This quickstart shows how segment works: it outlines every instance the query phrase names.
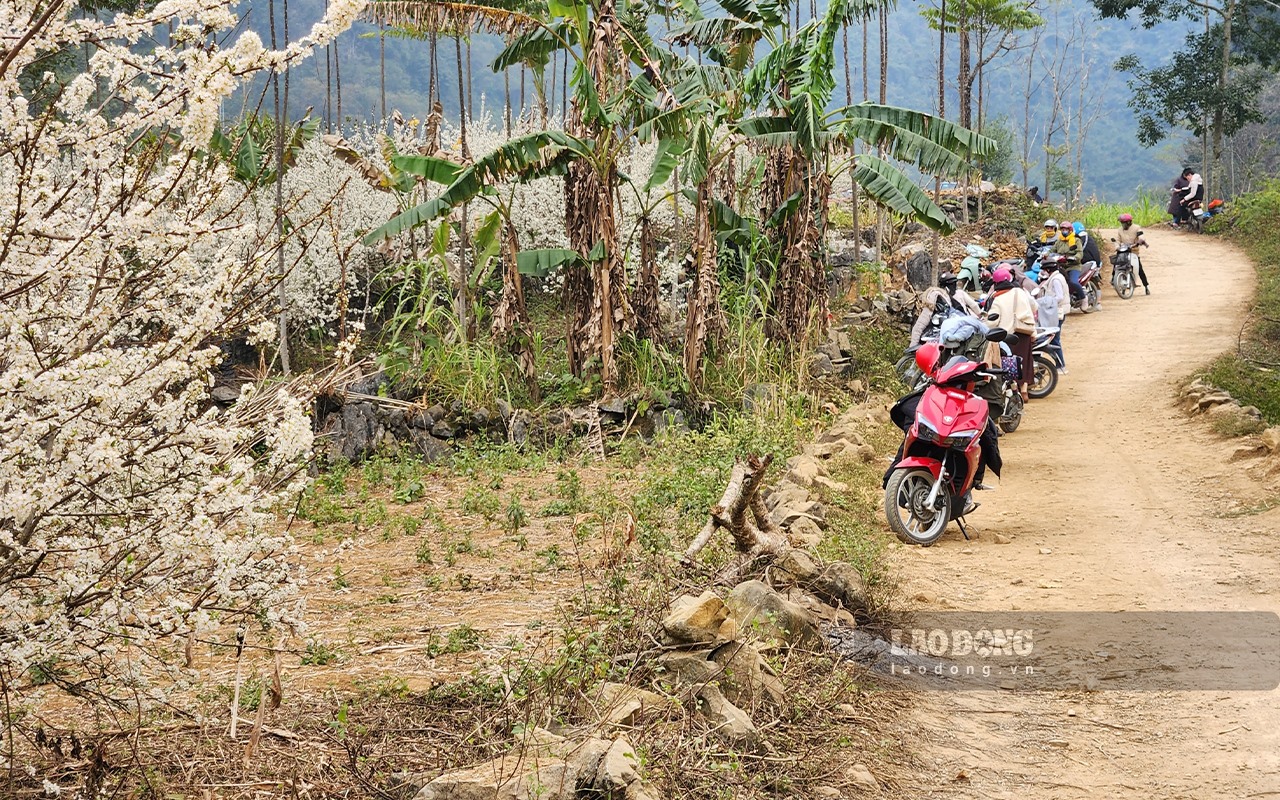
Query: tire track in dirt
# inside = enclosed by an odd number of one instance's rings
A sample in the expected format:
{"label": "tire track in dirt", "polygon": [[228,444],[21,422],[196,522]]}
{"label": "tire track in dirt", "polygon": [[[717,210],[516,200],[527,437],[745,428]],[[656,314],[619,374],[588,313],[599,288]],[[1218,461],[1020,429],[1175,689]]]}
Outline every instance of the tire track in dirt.
{"label": "tire track in dirt", "polygon": [[[1246,308],[1253,267],[1238,250],[1213,239],[1159,230],[1147,233],[1153,247],[1143,252],[1154,294],[1121,301],[1107,285],[1101,313],[1068,318],[1064,341],[1070,370],[1051,397],[1033,403],[1019,431],[1000,440],[1007,470],[998,490],[979,497],[985,506],[973,517],[980,539],[965,543],[954,527],[934,548],[896,548],[894,557],[908,597],[924,597],[923,609],[1055,611],[1280,611],[1279,511],[1230,518],[1223,515],[1234,503],[1257,501],[1267,490],[1228,459],[1235,444],[1216,438],[1200,420],[1187,419],[1175,405],[1176,384],[1216,354],[1233,348]],[[910,797],[1135,798],[1280,797],[1280,692],[1239,692],[943,692],[924,696],[916,714],[922,768],[900,786]],[[1010,544],[995,544],[996,532],[1013,539]]]}

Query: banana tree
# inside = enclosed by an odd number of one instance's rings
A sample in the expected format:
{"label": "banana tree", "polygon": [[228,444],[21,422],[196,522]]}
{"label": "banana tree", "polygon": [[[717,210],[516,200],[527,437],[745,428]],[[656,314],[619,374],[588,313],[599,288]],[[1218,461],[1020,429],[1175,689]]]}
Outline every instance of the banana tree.
{"label": "banana tree", "polygon": [[686,113],[663,80],[663,58],[647,35],[647,10],[634,10],[613,0],[552,1],[547,21],[534,20],[512,40],[493,65],[498,71],[516,63],[545,63],[552,53],[563,51],[574,63],[571,111],[564,131],[547,130],[512,139],[467,168],[439,197],[400,216],[368,236],[370,242],[402,229],[412,214],[415,224],[437,218],[507,181],[524,182],[553,175],[565,176],[566,232],[576,258],[560,260],[571,314],[567,336],[570,366],[575,374],[582,374],[590,360],[598,356],[606,394],[616,390],[617,368],[613,354],[618,335],[633,326],[624,260],[618,232],[617,189],[622,178],[618,160],[636,139],[659,138],[678,128],[677,120]]}
{"label": "banana tree", "polygon": [[[901,108],[867,103],[830,109],[834,92],[835,38],[843,26],[877,9],[882,0],[831,0],[821,18],[792,29],[784,6],[752,0],[717,0],[719,16],[705,16],[696,10],[679,35],[702,48],[711,59],[746,68],[743,87],[747,106],[757,112],[737,122],[737,130],[764,149],[768,160],[762,186],[762,215],[775,250],[769,333],[776,339],[795,342],[814,320],[826,324],[826,268],[823,244],[831,186],[831,153],[838,148],[850,150],[858,139],[929,174],[963,175],[972,159],[994,152],[995,142],[937,117]],[[940,232],[952,229],[949,218],[892,162],[870,155],[859,155],[848,165],[853,178],[874,201]],[[760,58],[754,58],[761,42],[768,48]]]}

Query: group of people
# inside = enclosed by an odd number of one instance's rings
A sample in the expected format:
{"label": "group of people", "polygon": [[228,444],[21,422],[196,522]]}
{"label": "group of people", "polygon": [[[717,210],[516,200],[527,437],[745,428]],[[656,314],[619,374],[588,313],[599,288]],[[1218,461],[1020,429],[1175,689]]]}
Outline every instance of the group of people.
{"label": "group of people", "polygon": [[1200,174],[1190,167],[1185,167],[1175,181],[1171,190],[1171,198],[1166,211],[1173,216],[1171,224],[1176,227],[1186,224],[1189,220],[1194,210],[1202,203],[1204,196],[1204,185]]}
{"label": "group of people", "polygon": [[[1056,329],[1049,348],[1059,364],[1059,374],[1067,374],[1062,338],[1063,325],[1074,305],[1079,306],[1086,293],[1079,280],[1083,268],[1101,262],[1101,249],[1082,223],[1049,219],[1045,222],[1038,242],[1064,258],[1043,258],[1025,270],[1022,263],[1002,262],[991,274],[991,285],[984,295],[976,299],[959,287],[957,276],[947,271],[940,275],[938,287],[929,289],[924,296],[924,307],[913,328],[911,346],[918,345],[931,326],[938,308],[946,308],[948,314],[962,314],[992,320],[992,324],[1011,334],[1009,347],[1021,362],[1020,388],[1024,401],[1029,399],[1028,388],[1034,378],[1033,350],[1036,328]],[[1141,229],[1134,226],[1132,216],[1126,212],[1118,217],[1117,242],[1132,247],[1130,258],[1148,296],[1150,292],[1148,280],[1138,255],[1139,248],[1148,246]]]}

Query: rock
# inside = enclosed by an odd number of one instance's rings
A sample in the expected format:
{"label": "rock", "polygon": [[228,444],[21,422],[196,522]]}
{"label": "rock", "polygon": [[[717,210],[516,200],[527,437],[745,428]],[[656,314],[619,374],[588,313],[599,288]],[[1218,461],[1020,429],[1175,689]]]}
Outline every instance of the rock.
{"label": "rock", "polygon": [[410,414],[407,418],[409,426],[415,429],[429,431],[435,423],[435,419],[426,411],[422,410],[416,410]]}
{"label": "rock", "polygon": [[847,391],[853,394],[860,395],[866,391],[864,382],[859,379],[852,379],[847,382],[846,387]]}
{"label": "rock", "polygon": [[862,445],[864,442],[860,430],[856,424],[850,423],[834,427],[817,437],[816,443],[821,444],[845,441],[852,443],[854,445]]}
{"label": "rock", "polygon": [[906,262],[904,267],[907,280],[913,288],[919,291],[923,291],[932,285],[933,262],[928,252],[918,252],[910,257]]}
{"label": "rock", "polygon": [[662,622],[662,626],[669,636],[676,641],[693,643],[714,641],[722,637],[721,630],[729,620],[730,610],[712,591],[705,591],[700,596],[682,595],[672,601],[670,610]]}
{"label": "rock", "polygon": [[1258,420],[1262,420],[1262,412],[1255,406],[1249,405],[1251,406],[1245,406],[1241,409],[1242,413],[1253,419]]}
{"label": "rock", "polygon": [[870,413],[870,419],[876,423],[882,425],[886,425],[891,423],[891,417],[888,409],[882,408],[878,408]]}
{"label": "rock", "polygon": [[783,598],[768,585],[758,580],[742,582],[731,591],[725,603],[737,619],[740,630],[757,632],[764,637],[793,645],[814,645],[821,641],[816,621],[810,613],[798,605]]}
{"label": "rock", "polygon": [[715,684],[706,684],[697,694],[697,709],[713,726],[713,733],[736,745],[758,745],[761,741],[761,737],[750,715],[730,702]]}
{"label": "rock", "polygon": [[472,767],[447,773],[434,778],[418,792],[414,800],[553,800],[573,800],[576,796],[576,789],[579,775],[563,761],[553,759],[543,763],[526,763],[522,757],[505,756]]}
{"label": "rock", "polygon": [[234,403],[239,397],[241,392],[239,387],[221,384],[212,387],[210,394],[214,401],[220,403]]}
{"label": "rock", "polygon": [[478,408],[471,412],[468,419],[469,425],[476,430],[483,430],[489,427],[492,421],[493,415],[488,409],[482,408]]}
{"label": "rock", "polygon": [[677,409],[655,410],[648,411],[646,416],[652,421],[654,432],[659,433],[667,431],[673,431],[677,433],[688,432],[689,428],[682,410]]}
{"label": "rock", "polygon": [[777,385],[770,383],[759,383],[746,386],[743,391],[743,409],[748,412],[769,407],[777,402]]}
{"label": "rock", "polygon": [[599,685],[589,698],[583,702],[583,712],[608,724],[627,726],[634,725],[638,717],[646,711],[670,708],[673,703],[671,699],[657,693],[620,683],[606,682]]}
{"label": "rock", "polygon": [[720,672],[720,666],[709,660],[710,650],[694,652],[666,652],[658,658],[657,662],[662,671],[680,684],[697,687],[716,680]]}
{"label": "rock", "polygon": [[423,458],[424,463],[435,463],[445,460],[452,453],[448,446],[425,431],[410,427],[408,434],[409,438]]}
{"label": "rock", "polygon": [[820,527],[825,519],[825,509],[820,502],[810,500],[805,502],[792,504],[779,504],[770,513],[770,518],[781,528],[789,528],[800,518],[807,517]]}
{"label": "rock", "polygon": [[1260,436],[1261,443],[1267,448],[1270,453],[1275,453],[1280,452],[1280,426],[1274,426],[1264,430]]}
{"label": "rock", "polygon": [[828,786],[815,786],[810,791],[811,795],[816,798],[824,798],[831,800],[844,797],[843,793],[838,789]]}
{"label": "rock", "polygon": [[1041,547],[1039,550],[1039,554],[1044,555],[1050,555],[1053,551],[1049,548],[1045,547]]}
{"label": "rock", "polygon": [[996,191],[996,187],[994,183],[983,179],[979,184],[979,191],[985,193],[993,192]]}
{"label": "rock", "polygon": [[603,401],[596,405],[600,412],[619,417],[625,417],[627,414],[627,398],[614,398],[614,399]]}
{"label": "rock", "polygon": [[864,764],[858,763],[849,767],[845,772],[845,776],[857,786],[865,789],[880,790],[880,784],[876,778]]}
{"label": "rock", "polygon": [[805,516],[799,516],[787,527],[787,535],[790,542],[794,545],[815,548],[820,545],[824,537],[822,530],[812,518]]}
{"label": "rock", "polygon": [[810,362],[809,367],[809,375],[816,378],[830,376],[836,374],[837,370],[831,358],[826,353],[817,353]]}
{"label": "rock", "polygon": [[1002,545],[1011,543],[1012,539],[1000,533],[996,533],[994,536],[994,543]]}
{"label": "rock", "polygon": [[598,791],[607,792],[623,790],[630,784],[638,779],[637,762],[633,748],[625,738],[620,738],[614,741],[600,761],[591,787]]}
{"label": "rock", "polygon": [[868,605],[866,586],[859,572],[852,565],[838,561],[822,564],[817,574],[802,582],[804,586],[830,604],[842,607],[856,614],[866,612]]}
{"label": "rock", "polygon": [[439,439],[452,439],[455,435],[455,431],[453,427],[443,420],[434,423],[431,429],[431,435]]}
{"label": "rock", "polygon": [[378,424],[374,407],[368,403],[346,404],[342,409],[339,424],[334,431],[334,437],[330,450],[348,461],[356,461],[373,453],[377,443],[376,435]]}
{"label": "rock", "polygon": [[824,476],[817,476],[814,480],[814,485],[834,492],[847,492],[849,489],[848,485],[842,482],[838,482]]}
{"label": "rock", "polygon": [[358,394],[377,395],[382,388],[390,386],[390,381],[384,372],[380,371],[367,376],[364,376],[352,383],[347,387],[347,391]]}
{"label": "rock", "polygon": [[809,492],[804,488],[791,483],[784,483],[769,493],[765,499],[766,508],[771,510],[783,504],[796,504],[810,502],[812,498]]}
{"label": "rock", "polygon": [[500,417],[504,422],[510,420],[514,411],[512,405],[506,400],[500,398],[496,400],[495,405],[498,413]]}
{"label": "rock", "polygon": [[802,583],[815,577],[820,573],[820,568],[814,558],[803,550],[792,549],[781,555],[776,561],[778,568],[787,574],[793,581]]}
{"label": "rock", "polygon": [[876,460],[877,456],[877,452],[873,446],[865,444],[858,446],[857,455],[860,461],[864,463],[870,463]]}
{"label": "rock", "polygon": [[508,423],[508,436],[510,441],[518,446],[524,446],[529,440],[531,427],[533,423],[533,418],[531,413],[525,410],[520,409],[513,412]]}
{"label": "rock", "polygon": [[637,780],[628,786],[623,800],[662,800],[662,795],[653,787],[641,780]]}
{"label": "rock", "polygon": [[1205,411],[1214,406],[1220,405],[1232,402],[1232,398],[1229,394],[1222,392],[1217,392],[1200,398],[1195,404],[1200,411]]}
{"label": "rock", "polygon": [[780,708],[785,698],[785,691],[781,682],[755,646],[739,641],[731,641],[711,651],[710,658],[720,670],[719,684],[724,695],[738,707],[750,708],[763,703]]}
{"label": "rock", "polygon": [[816,442],[809,447],[808,452],[816,458],[826,459],[842,457],[850,455],[856,455],[858,445],[845,438],[833,441],[823,442]]}
{"label": "rock", "polygon": [[426,410],[426,414],[434,420],[442,420],[447,414],[446,410],[441,404],[436,404]]}
{"label": "rock", "polygon": [[1260,457],[1267,454],[1267,450],[1264,444],[1258,443],[1252,443],[1236,447],[1232,453],[1228,460],[1232,462]]}
{"label": "rock", "polygon": [[829,477],[829,474],[819,461],[811,456],[798,455],[790,458],[787,462],[788,469],[787,478],[798,485],[805,486],[812,486],[817,476]]}

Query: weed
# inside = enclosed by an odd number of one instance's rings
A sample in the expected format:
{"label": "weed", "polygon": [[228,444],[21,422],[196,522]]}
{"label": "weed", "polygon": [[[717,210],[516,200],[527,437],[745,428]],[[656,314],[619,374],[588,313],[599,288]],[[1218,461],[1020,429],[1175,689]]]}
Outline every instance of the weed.
{"label": "weed", "polygon": [[305,652],[301,659],[302,664],[307,665],[322,666],[337,662],[341,659],[341,654],[338,649],[318,639],[312,639],[307,642]]}
{"label": "weed", "polygon": [[382,535],[382,541],[392,541],[402,536],[413,536],[417,534],[422,523],[422,519],[412,516],[405,515],[392,517],[384,527]]}
{"label": "weed", "polygon": [[363,509],[354,516],[353,521],[359,529],[371,529],[385,522],[388,517],[387,507],[381,499],[371,499],[364,504]]}
{"label": "weed", "polygon": [[326,471],[317,478],[317,483],[324,488],[327,494],[337,496],[345,494],[346,490],[346,480],[351,470],[351,463],[344,459],[338,459],[329,465]]}
{"label": "weed", "polygon": [[480,515],[489,521],[496,520],[501,510],[501,501],[497,494],[487,486],[476,485],[468,489],[462,498],[460,507],[463,513]]}
{"label": "weed", "polygon": [[536,555],[543,560],[543,569],[548,570],[557,571],[564,568],[563,557],[558,545],[553,544],[548,547],[537,552]]}
{"label": "weed", "polygon": [[511,536],[515,536],[527,523],[528,518],[524,508],[520,503],[517,497],[513,495],[509,502],[505,513],[506,527],[507,533]]}
{"label": "weed", "polygon": [[336,500],[326,492],[320,492],[317,485],[313,484],[304,493],[300,502],[298,514],[300,518],[308,520],[318,527],[349,521],[346,509]]}
{"label": "weed", "polygon": [[342,569],[341,565],[335,565],[333,572],[333,579],[330,586],[335,590],[350,588],[350,583],[346,574]]}
{"label": "weed", "polygon": [[465,623],[450,631],[447,637],[444,647],[444,653],[461,653],[477,650],[483,641],[483,634],[468,624]]}
{"label": "weed", "polygon": [[375,601],[380,604],[397,604],[400,602],[400,598],[397,594],[387,593],[378,596]]}
{"label": "weed", "polygon": [[418,564],[429,565],[433,564],[433,553],[429,541],[424,537],[419,543],[415,553],[415,559]]}

